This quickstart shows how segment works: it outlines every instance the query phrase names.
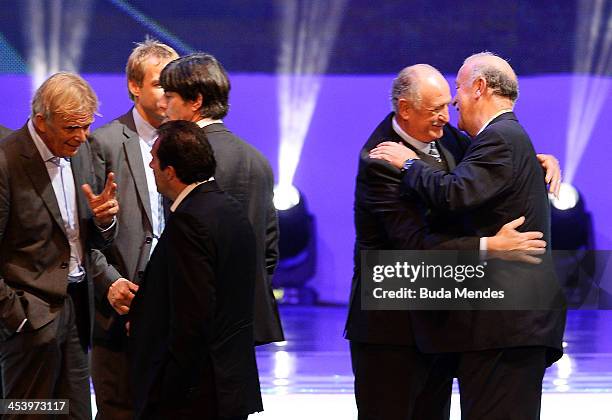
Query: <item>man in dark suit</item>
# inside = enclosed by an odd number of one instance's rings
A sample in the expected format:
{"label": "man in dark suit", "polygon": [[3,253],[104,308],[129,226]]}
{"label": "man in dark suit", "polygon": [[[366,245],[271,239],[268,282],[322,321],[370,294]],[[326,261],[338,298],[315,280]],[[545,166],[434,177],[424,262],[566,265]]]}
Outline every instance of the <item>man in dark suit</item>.
{"label": "man in dark suit", "polygon": [[0,126],[0,139],[1,139],[7,136],[12,133],[12,130],[8,128],[1,125]]}
{"label": "man in dark suit", "polygon": [[[421,250],[425,249],[490,250],[519,249],[543,246],[536,231],[520,233],[513,230],[520,225],[520,220],[516,220],[503,227],[495,237],[485,238],[463,236],[467,230],[462,216],[443,211],[431,211],[418,198],[400,195],[401,171],[382,160],[368,158],[370,151],[385,140],[399,143],[413,151],[430,166],[445,171],[452,170],[461,159],[469,145],[469,140],[448,123],[449,117],[447,107],[451,100],[448,83],[436,69],[427,65],[415,65],[403,69],[393,83],[392,100],[394,111],[379,124],[361,150],[355,193],[355,221],[356,233],[354,274],[346,336],[351,342],[351,351],[355,381],[355,393],[360,419],[439,419],[448,417],[452,374],[437,371],[434,358],[424,353],[420,347],[426,332],[414,330],[420,327],[419,314],[403,311],[367,311],[361,309],[361,250]],[[432,143],[435,147],[436,155],[431,155]]]}
{"label": "man in dark suit", "polygon": [[[458,126],[473,137],[463,159],[454,169],[447,173],[424,164],[415,153],[394,143],[382,143],[370,156],[387,159],[397,168],[404,167],[403,184],[418,194],[429,206],[450,211],[469,210],[468,217],[476,235],[489,235],[500,227],[504,219],[525,215],[524,228],[543,232],[545,241],[550,242],[550,211],[545,183],[529,137],[512,111],[518,95],[518,83],[515,73],[506,61],[490,53],[481,53],[467,58],[456,77],[457,91],[454,102],[460,114]],[[446,353],[446,362],[456,371],[461,391],[462,416],[468,419],[497,418],[520,419],[539,419],[542,381],[546,367],[561,357],[565,315],[563,311],[542,311],[482,311],[451,313],[441,322],[429,325],[431,335],[425,352]]]}
{"label": "man in dark suit", "polygon": [[228,114],[230,82],[223,67],[212,55],[198,53],[183,57],[168,64],[161,73],[160,82],[165,92],[163,103],[167,116],[171,120],[186,120],[195,122],[204,130],[213,149],[217,162],[215,177],[221,188],[242,204],[255,233],[257,244],[257,276],[255,288],[255,343],[262,344],[284,340],[281,324],[271,284],[271,280],[278,260],[278,230],[277,217],[273,202],[273,175],[267,159],[256,149],[232,133],[221,120]]}
{"label": "man in dark suit", "polygon": [[196,124],[186,121],[170,121],[159,127],[159,136],[152,151],[153,159],[151,163],[159,191],[173,202],[166,227],[152,256],[139,291],[134,299],[130,313],[130,367],[134,384],[136,418],[151,419],[245,419],[250,413],[262,410],[253,339],[253,297],[256,274],[256,243],[253,231],[240,203],[220,189],[214,179],[215,158],[205,133]]}
{"label": "man in dark suit", "polygon": [[[97,104],[97,98],[90,86],[79,76],[69,73],[57,73],[45,81],[36,92],[32,104],[32,114],[26,125],[0,142],[0,341],[0,360],[5,398],[69,398],[70,418],[91,419],[88,364],[86,352],[90,341],[93,299],[92,278],[105,267],[93,247],[103,248],[112,240],[118,206],[114,196],[115,186],[112,173],[99,197],[93,194],[94,181],[89,145],[86,140]],[[2,418],[13,418],[11,413]],[[79,191],[82,184],[85,195]]]}
{"label": "man in dark suit", "polygon": [[96,395],[97,420],[128,420],[133,418],[132,404],[127,363],[127,337],[125,328],[126,316],[132,299],[137,289],[152,251],[156,245],[163,229],[164,215],[161,196],[157,191],[152,170],[149,166],[152,146],[157,136],[156,130],[166,116],[157,104],[164,91],[159,84],[159,75],[164,66],[179,56],[172,48],[155,40],[149,39],[135,46],[128,59],[126,70],[129,94],[135,105],[125,114],[95,131],[90,138],[94,159],[94,167],[97,180],[104,180],[108,172],[115,172],[118,185],[118,197],[122,205],[118,220],[118,234],[112,245],[103,252],[108,264],[106,270],[98,276],[96,295],[96,320],[93,339],[92,360],[92,377]]}

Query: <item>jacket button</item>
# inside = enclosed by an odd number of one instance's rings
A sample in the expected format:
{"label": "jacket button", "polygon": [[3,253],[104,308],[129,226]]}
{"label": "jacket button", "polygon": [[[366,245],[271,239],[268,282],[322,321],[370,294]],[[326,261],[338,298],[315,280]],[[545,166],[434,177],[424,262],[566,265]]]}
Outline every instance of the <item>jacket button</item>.
{"label": "jacket button", "polygon": [[61,269],[64,269],[68,267],[68,263],[66,262],[62,262],[60,266]]}
{"label": "jacket button", "polygon": [[145,242],[147,244],[151,244],[153,240],[153,238],[151,237],[146,237]]}

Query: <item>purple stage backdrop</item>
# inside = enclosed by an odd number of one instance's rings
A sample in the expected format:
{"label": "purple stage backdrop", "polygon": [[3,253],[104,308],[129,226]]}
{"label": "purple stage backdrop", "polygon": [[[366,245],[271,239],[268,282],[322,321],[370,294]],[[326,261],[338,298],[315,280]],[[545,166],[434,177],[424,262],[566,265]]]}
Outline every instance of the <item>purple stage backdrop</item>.
{"label": "purple stage backdrop", "polygon": [[[304,146],[294,182],[307,198],[310,210],[317,218],[319,264],[312,285],[319,291],[321,299],[328,302],[347,302],[352,274],[352,254],[354,234],[352,209],[354,184],[359,150],[373,129],[389,111],[389,89],[393,76],[343,76],[324,76],[318,101]],[[516,113],[530,135],[538,152],[551,153],[558,157],[563,167],[567,159],[565,154],[572,94],[572,76],[568,75],[521,77],[521,96],[517,104]],[[231,110],[226,122],[229,128],[261,150],[269,159],[276,173],[279,131],[276,76],[256,74],[232,74]],[[612,145],[609,125],[612,96],[607,94],[572,183],[580,190],[593,217],[596,249],[612,250],[611,190],[612,170]],[[14,128],[20,127],[27,118],[31,93],[30,78],[24,75],[1,75],[0,82],[4,93],[0,100],[2,112],[1,124]],[[94,128],[109,121],[127,110],[131,104],[127,96],[124,75],[90,75],[83,76],[93,85],[101,101],[100,116],[95,123]],[[456,122],[456,115],[451,114],[451,121]],[[454,86],[453,78],[449,76],[449,82]]]}

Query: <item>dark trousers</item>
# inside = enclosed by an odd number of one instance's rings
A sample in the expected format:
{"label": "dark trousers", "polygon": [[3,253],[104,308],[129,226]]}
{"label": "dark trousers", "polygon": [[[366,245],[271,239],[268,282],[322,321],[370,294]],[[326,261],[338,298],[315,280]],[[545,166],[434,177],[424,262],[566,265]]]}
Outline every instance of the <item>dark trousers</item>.
{"label": "dark trousers", "polygon": [[447,420],[450,415],[450,402],[452,387],[452,374],[447,369],[447,365],[437,363],[438,356],[422,354],[416,347],[367,344],[351,342],[351,355],[353,371],[355,378],[355,394],[359,420]]}
{"label": "dark trousers", "polygon": [[129,365],[127,351],[116,351],[102,345],[98,345],[94,344],[91,354],[91,374],[95,392],[97,411],[96,420],[132,420],[134,416],[132,395],[129,376]]}
{"label": "dark trousers", "polygon": [[[80,342],[75,320],[75,312],[72,298],[68,297],[54,320],[34,331],[26,323],[25,329],[0,345],[0,361],[4,394],[4,398],[25,399],[60,398],[69,400],[70,419],[91,419],[91,405],[87,356]],[[3,419],[23,420],[27,419],[38,420],[41,415],[3,415]]]}
{"label": "dark trousers", "polygon": [[456,369],[460,390],[462,420],[538,420],[540,417],[542,382],[546,367],[546,349],[542,347],[520,347],[516,348],[499,349],[455,354],[447,356],[452,368]]}

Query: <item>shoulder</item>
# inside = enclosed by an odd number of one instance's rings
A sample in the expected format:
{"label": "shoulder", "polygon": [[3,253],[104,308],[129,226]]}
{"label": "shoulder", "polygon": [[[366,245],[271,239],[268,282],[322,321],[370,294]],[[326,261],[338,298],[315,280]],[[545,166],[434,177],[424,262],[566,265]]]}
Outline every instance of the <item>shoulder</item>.
{"label": "shoulder", "polygon": [[253,169],[271,173],[271,167],[268,160],[259,150],[249,143],[226,128],[222,130],[207,131],[207,137],[220,164],[225,165],[224,159],[230,158],[234,161],[243,161],[247,163],[251,169]]}
{"label": "shoulder", "polygon": [[124,132],[133,133],[135,129],[132,116],[131,117],[131,111],[96,129],[90,136],[92,141],[104,144],[110,143],[108,144],[116,143],[117,139],[121,139],[125,138]]}

